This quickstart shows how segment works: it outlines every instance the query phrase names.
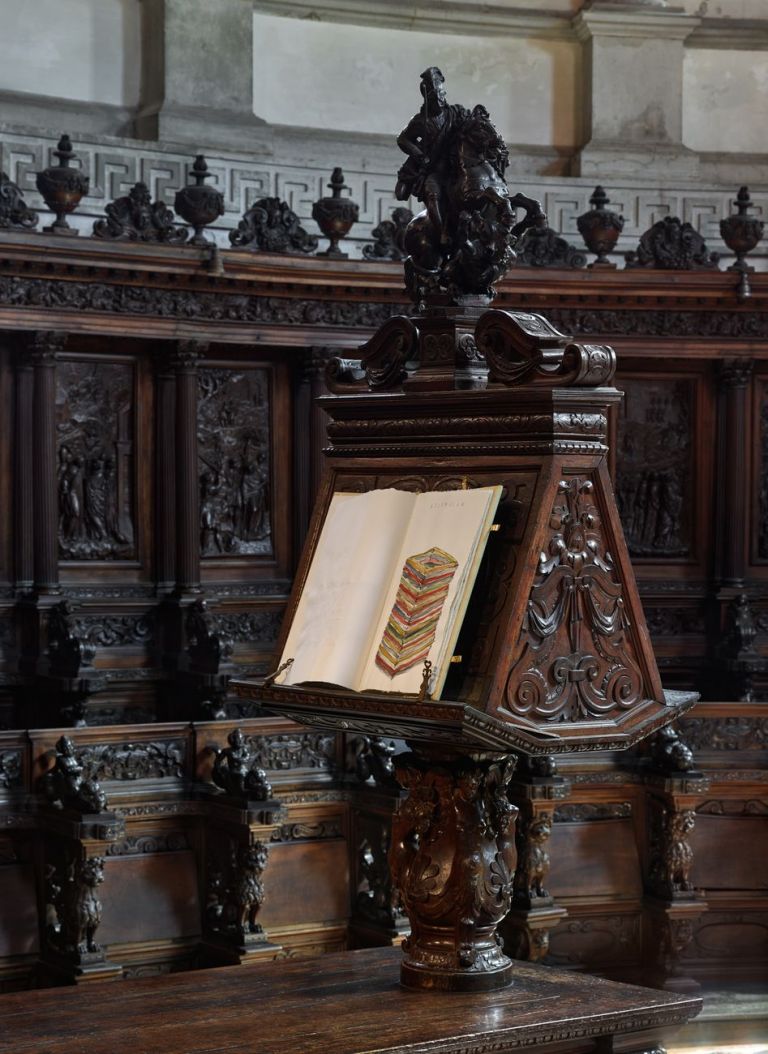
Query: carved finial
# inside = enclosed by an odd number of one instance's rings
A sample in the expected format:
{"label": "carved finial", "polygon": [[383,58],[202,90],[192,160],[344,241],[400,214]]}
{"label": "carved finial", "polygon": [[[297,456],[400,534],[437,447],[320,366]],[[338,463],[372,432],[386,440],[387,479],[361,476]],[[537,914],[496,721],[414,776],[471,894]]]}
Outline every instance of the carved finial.
{"label": "carved finial", "polygon": [[428,659],[424,660],[422,679],[418,696],[419,701],[425,701],[431,698],[429,694],[429,689],[432,670],[432,662]]}
{"label": "carved finial", "polygon": [[607,194],[603,187],[598,185],[589,200],[593,208],[577,218],[577,227],[589,249],[597,255],[596,261],[589,265],[590,269],[615,269],[616,265],[609,261],[607,255],[614,247],[624,225],[624,217],[606,208],[610,202]]}
{"label": "carved finial", "polygon": [[56,214],[56,219],[51,226],[44,228],[45,233],[74,236],[79,233],[67,223],[66,215],[74,211],[82,198],[89,190],[89,178],[76,168],[70,167],[70,162],[76,159],[69,136],[65,134],[61,136],[57,149],[52,153],[58,160],[58,165],[52,166],[36,174],[36,185],[49,209]]}
{"label": "carved finial", "polygon": [[342,198],[341,193],[346,188],[342,168],[335,167],[328,185],[332,192],[332,196],[322,198],[313,205],[312,216],[325,236],[329,238],[330,244],[328,250],[317,255],[339,259],[346,259],[348,255],[338,248],[338,243],[349,231],[359,217],[359,206],[349,198]]}
{"label": "carved finial", "polygon": [[211,186],[206,186],[204,182],[211,175],[204,156],[201,154],[196,156],[191,172],[194,183],[179,190],[176,195],[174,207],[179,215],[194,227],[194,234],[188,244],[206,247],[212,244],[202,233],[205,226],[213,222],[226,211],[223,194]]}

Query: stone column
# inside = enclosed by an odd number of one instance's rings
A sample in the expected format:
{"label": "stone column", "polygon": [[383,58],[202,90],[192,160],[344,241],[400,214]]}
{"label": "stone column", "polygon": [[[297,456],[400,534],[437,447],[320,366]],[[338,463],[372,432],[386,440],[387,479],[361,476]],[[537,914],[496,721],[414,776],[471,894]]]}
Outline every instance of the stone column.
{"label": "stone column", "polygon": [[252,153],[263,145],[265,122],[253,114],[253,0],[146,0],[142,0],[142,78],[141,101],[135,124],[138,137],[169,142],[191,142],[198,148],[203,145],[245,148]]}
{"label": "stone column", "polygon": [[66,341],[66,334],[54,332],[37,332],[30,350],[34,373],[33,416],[33,487],[34,517],[33,521],[34,585],[38,594],[59,593],[58,556],[58,485],[56,463],[56,360]]}
{"label": "stone column", "polygon": [[200,590],[200,513],[197,426],[197,407],[198,361],[208,346],[194,341],[180,341],[175,357],[176,379],[175,401],[176,405],[175,467],[176,483],[176,591],[179,595]]}
{"label": "stone column", "polygon": [[595,0],[588,9],[579,13],[572,24],[584,48],[584,109],[587,116],[586,141],[579,158],[579,175],[602,180],[608,177],[648,177],[695,178],[697,171],[697,156],[682,145],[682,99],[684,42],[700,21],[683,13],[683,9],[641,0]]}

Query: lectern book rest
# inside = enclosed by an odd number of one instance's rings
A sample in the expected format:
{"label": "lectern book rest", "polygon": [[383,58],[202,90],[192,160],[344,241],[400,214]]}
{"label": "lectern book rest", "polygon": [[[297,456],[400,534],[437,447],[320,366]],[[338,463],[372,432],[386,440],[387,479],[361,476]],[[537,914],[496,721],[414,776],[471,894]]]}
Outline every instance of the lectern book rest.
{"label": "lectern book rest", "polygon": [[325,682],[352,689],[419,694],[424,679],[423,666],[428,663],[424,692],[439,699],[502,489],[499,485],[471,490],[417,493],[388,487],[363,494],[334,493],[279,663],[287,668],[275,679],[279,683]]}
{"label": "lectern book rest", "polygon": [[[233,682],[234,691],[271,711],[323,729],[405,740],[410,750],[394,759],[397,779],[409,793],[394,817],[389,857],[394,886],[411,923],[400,978],[407,987],[475,991],[510,984],[515,968],[500,946],[495,927],[510,907],[516,862],[515,809],[507,791],[519,756],[625,748],[674,721],[697,697],[663,692],[617,510],[607,463],[609,423],[622,397],[613,385],[617,356],[607,344],[576,342],[533,311],[490,309],[494,282],[514,260],[514,247],[529,227],[547,223],[539,204],[506,188],[507,149],[484,108],[447,104],[442,71],[432,66],[421,77],[422,107],[397,140],[408,158],[398,174],[397,196],[417,195],[425,207],[405,231],[405,283],[417,306],[413,315],[392,317],[360,350],[360,359],[333,361],[321,407],[328,414],[326,466],[279,643],[284,668],[262,682]],[[403,509],[401,527],[391,529],[395,506]],[[446,520],[429,515],[443,506]]]}

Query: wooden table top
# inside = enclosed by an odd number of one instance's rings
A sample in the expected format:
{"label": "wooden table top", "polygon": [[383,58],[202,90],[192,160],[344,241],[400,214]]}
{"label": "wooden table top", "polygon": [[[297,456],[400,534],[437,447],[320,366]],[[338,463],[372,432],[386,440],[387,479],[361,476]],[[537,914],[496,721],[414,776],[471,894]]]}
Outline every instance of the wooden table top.
{"label": "wooden table top", "polygon": [[111,982],[11,994],[0,997],[0,1052],[12,1054],[265,1054],[498,1054],[528,1046],[571,1051],[596,1049],[589,1037],[649,1033],[683,1024],[700,1010],[700,999],[610,982],[595,977],[524,963],[516,964],[516,983],[506,990],[477,994],[404,991],[398,984],[401,950],[388,947],[258,965],[204,970],[149,979]]}

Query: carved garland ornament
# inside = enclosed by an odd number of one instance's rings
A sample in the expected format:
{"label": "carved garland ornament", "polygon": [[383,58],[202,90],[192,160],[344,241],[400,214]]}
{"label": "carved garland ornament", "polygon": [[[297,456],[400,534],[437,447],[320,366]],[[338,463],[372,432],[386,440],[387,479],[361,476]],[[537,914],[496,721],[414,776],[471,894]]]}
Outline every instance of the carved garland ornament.
{"label": "carved garland ornament", "polygon": [[592,481],[575,478],[560,483],[550,519],[551,533],[547,550],[540,554],[537,576],[532,588],[518,646],[518,655],[511,669],[506,688],[506,704],[517,715],[533,714],[553,721],[584,720],[630,709],[643,699],[643,680],[628,633],[630,625],[624,606],[621,583],[617,580],[610,553],[606,550]]}

